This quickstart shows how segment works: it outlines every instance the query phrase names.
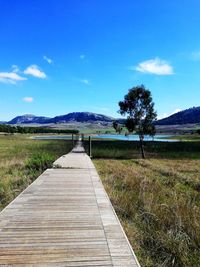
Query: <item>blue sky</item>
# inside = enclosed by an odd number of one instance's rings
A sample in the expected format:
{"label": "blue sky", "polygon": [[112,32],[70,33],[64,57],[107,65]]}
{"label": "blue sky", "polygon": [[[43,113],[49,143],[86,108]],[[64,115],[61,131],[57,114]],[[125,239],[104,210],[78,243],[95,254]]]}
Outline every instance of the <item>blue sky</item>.
{"label": "blue sky", "polygon": [[118,101],[122,100],[128,89],[143,83],[151,91],[159,117],[168,115],[178,110],[200,105],[200,18],[199,14],[200,6],[200,0],[171,0],[167,1],[151,0],[108,0],[17,0],[0,0],[0,120],[8,120],[18,115],[27,114],[54,116],[76,111],[90,111],[118,117]]}

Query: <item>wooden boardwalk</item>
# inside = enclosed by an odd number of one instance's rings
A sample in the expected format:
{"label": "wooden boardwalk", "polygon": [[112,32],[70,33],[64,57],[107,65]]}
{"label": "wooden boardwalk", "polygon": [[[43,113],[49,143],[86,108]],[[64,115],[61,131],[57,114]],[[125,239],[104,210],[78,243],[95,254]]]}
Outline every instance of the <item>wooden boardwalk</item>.
{"label": "wooden boardwalk", "polygon": [[140,266],[127,239],[105,191],[94,166],[91,159],[85,154],[80,142],[77,147],[70,153],[58,159],[55,163],[55,168],[47,170],[40,176],[22,193],[0,213],[0,266],[42,266],[40,267],[53,266],[89,267],[93,266],[106,267],[136,267]]}

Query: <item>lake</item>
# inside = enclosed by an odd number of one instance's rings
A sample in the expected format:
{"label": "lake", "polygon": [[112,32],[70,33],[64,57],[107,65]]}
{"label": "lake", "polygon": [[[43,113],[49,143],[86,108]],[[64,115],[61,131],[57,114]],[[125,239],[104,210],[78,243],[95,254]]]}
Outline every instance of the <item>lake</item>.
{"label": "lake", "polygon": [[[139,139],[138,135],[131,135],[127,136],[120,134],[94,134],[96,135],[91,135],[93,139],[104,139],[130,141],[139,141]],[[33,139],[42,140],[48,140],[52,139],[59,140],[57,139],[66,140],[71,140],[73,136],[69,135],[50,135],[48,136],[39,136],[33,137]],[[172,140],[170,139],[171,135],[155,135],[154,138],[153,138],[149,136],[145,136],[145,141],[152,141],[171,142],[175,142],[179,140]],[[85,135],[85,137],[86,139],[89,135]]]}
{"label": "lake", "polygon": [[[129,135],[129,136],[113,134],[99,134],[101,135],[96,135],[95,138],[100,139],[113,139],[117,140],[132,141],[139,141],[139,139],[138,135]],[[155,135],[154,138],[153,138],[149,136],[145,136],[144,140],[147,141],[169,141],[171,142],[176,140],[170,140],[171,135]]]}

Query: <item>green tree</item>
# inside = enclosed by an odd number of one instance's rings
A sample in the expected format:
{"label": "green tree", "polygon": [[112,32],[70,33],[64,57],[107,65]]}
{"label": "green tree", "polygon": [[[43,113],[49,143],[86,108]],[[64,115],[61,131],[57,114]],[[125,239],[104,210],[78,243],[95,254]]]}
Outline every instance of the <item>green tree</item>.
{"label": "green tree", "polygon": [[155,127],[153,123],[156,119],[157,115],[154,109],[154,105],[150,91],[146,89],[144,85],[140,85],[140,86],[133,87],[133,88],[129,90],[128,94],[124,95],[124,100],[119,102],[119,106],[120,108],[119,113],[124,116],[127,115],[127,119],[126,120],[125,125],[129,132],[131,132],[136,131],[136,132],[139,136],[142,158],[145,158],[144,148],[143,144],[144,136],[147,135],[154,136],[156,132],[156,131]]}
{"label": "green tree", "polygon": [[113,128],[115,129],[116,133],[119,133],[119,135],[122,131],[123,127],[115,121],[114,123],[113,121]]}

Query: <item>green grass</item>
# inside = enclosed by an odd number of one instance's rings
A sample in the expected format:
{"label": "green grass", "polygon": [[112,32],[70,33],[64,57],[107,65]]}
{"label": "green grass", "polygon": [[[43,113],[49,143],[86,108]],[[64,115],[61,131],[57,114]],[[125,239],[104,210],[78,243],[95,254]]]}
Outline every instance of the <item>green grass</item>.
{"label": "green grass", "polygon": [[71,141],[61,140],[35,140],[31,139],[26,135],[19,135],[17,136],[0,136],[0,210],[6,206],[10,202],[47,168],[51,167],[53,162],[60,156],[67,153],[71,150],[72,146]]}
{"label": "green grass", "polygon": [[[178,159],[183,158],[200,159],[200,142],[192,142],[144,142],[145,153],[147,158],[169,158]],[[115,141],[105,140],[100,141],[94,140],[92,143],[92,154],[93,158],[121,159],[126,159],[139,158],[141,157],[140,150],[139,142],[135,141]],[[85,146],[87,152],[88,150],[88,141],[85,141]]]}
{"label": "green grass", "polygon": [[174,140],[185,141],[200,141],[200,135],[198,134],[186,134],[184,135],[177,135],[169,137],[168,139]]}
{"label": "green grass", "polygon": [[93,145],[93,155],[95,164],[108,194],[140,262],[142,267],[196,267],[200,266],[200,161],[200,142],[160,143],[146,143],[146,149],[147,159],[143,160],[138,153],[138,144],[135,142],[111,141],[96,141]]}

